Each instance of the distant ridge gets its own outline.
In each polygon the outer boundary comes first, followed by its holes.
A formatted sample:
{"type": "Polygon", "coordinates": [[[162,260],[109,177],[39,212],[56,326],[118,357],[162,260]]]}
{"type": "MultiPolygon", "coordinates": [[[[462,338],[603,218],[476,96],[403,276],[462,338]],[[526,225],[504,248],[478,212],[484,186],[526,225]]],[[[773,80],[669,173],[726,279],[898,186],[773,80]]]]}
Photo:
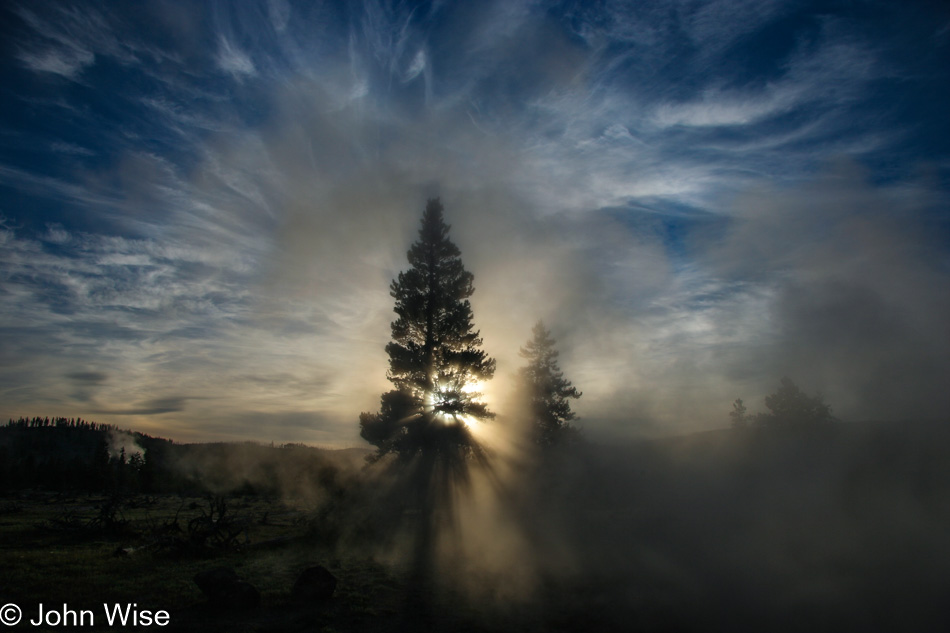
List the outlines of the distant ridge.
{"type": "Polygon", "coordinates": [[[361,468],[371,450],[355,447],[336,449],[293,443],[278,445],[250,441],[185,443],[76,418],[37,417],[12,419],[0,428],[0,490],[15,490],[36,487],[65,491],[148,493],[257,493],[302,496],[312,495],[318,486],[315,481],[330,481],[341,471],[361,468]]]}

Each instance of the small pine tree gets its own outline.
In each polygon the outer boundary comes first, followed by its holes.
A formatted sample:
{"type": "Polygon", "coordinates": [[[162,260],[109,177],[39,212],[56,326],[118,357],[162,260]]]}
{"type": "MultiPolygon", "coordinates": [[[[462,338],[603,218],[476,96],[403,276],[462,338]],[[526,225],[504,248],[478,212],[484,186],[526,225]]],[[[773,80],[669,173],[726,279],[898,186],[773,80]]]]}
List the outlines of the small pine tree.
{"type": "Polygon", "coordinates": [[[737,429],[744,429],[748,428],[749,416],[747,413],[747,409],[741,398],[737,398],[733,404],[733,410],[728,414],[732,420],[732,428],[737,429]]]}
{"type": "Polygon", "coordinates": [[[478,449],[466,422],[495,417],[480,399],[476,385],[493,377],[496,362],[481,349],[482,340],[473,325],[473,313],[469,300],[474,291],[472,274],[464,269],[457,246],[448,238],[449,227],[443,220],[443,207],[438,199],[430,199],[423,214],[418,239],[408,252],[409,268],[390,284],[398,318],[391,323],[392,341],[385,347],[389,357],[388,379],[396,388],[382,395],[379,413],[360,414],[361,437],[377,447],[376,458],[391,453],[406,459],[420,453],[456,458],[478,449]]]}
{"type": "Polygon", "coordinates": [[[529,363],[519,371],[535,443],[542,446],[550,446],[561,443],[567,438],[575,436],[576,430],[568,423],[576,417],[570,406],[569,398],[574,399],[580,398],[582,394],[564,376],[558,365],[557,359],[559,354],[555,347],[556,341],[540,320],[532,328],[532,338],[519,352],[529,363]]]}

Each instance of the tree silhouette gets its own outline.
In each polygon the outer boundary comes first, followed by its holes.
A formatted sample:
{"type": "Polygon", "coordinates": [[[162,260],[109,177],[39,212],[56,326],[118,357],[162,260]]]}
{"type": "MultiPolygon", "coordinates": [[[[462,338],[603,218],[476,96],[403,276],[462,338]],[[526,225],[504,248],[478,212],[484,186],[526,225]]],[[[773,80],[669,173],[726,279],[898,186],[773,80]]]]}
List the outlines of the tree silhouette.
{"type": "Polygon", "coordinates": [[[555,349],[556,341],[540,320],[532,328],[532,338],[520,351],[520,355],[528,361],[527,365],[520,370],[520,376],[530,419],[534,442],[542,446],[549,446],[562,443],[565,439],[576,436],[576,430],[568,423],[575,418],[575,414],[571,409],[568,398],[578,399],[582,395],[564,376],[558,365],[557,359],[560,353],[555,349]]]}
{"type": "Polygon", "coordinates": [[[732,428],[737,429],[746,429],[750,417],[747,412],[747,409],[741,398],[737,398],[733,404],[733,409],[729,414],[732,421],[732,428]]]}
{"type": "Polygon", "coordinates": [[[473,421],[495,417],[479,399],[478,383],[493,377],[496,362],[480,349],[482,341],[472,324],[473,314],[468,298],[473,294],[473,275],[464,269],[458,248],[448,239],[449,226],[444,223],[442,205],[438,199],[430,199],[422,216],[419,238],[408,251],[409,268],[390,284],[397,319],[391,323],[392,341],[385,347],[390,359],[387,377],[395,388],[382,395],[379,413],[360,413],[361,437],[377,447],[376,459],[388,454],[396,455],[392,492],[408,507],[403,515],[413,536],[409,564],[410,589],[407,596],[407,612],[415,620],[410,628],[431,629],[428,597],[435,585],[436,533],[452,515],[453,492],[469,483],[469,456],[485,458],[469,427],[473,421]]]}
{"type": "Polygon", "coordinates": [[[389,357],[388,378],[395,388],[381,396],[380,412],[360,414],[361,437],[377,447],[376,458],[391,453],[407,459],[422,453],[454,458],[479,450],[466,423],[495,416],[479,401],[478,382],[492,378],[496,363],[480,348],[482,341],[472,324],[473,314],[468,298],[473,294],[473,275],[464,269],[458,247],[448,238],[449,226],[444,223],[442,205],[437,198],[428,200],[422,219],[419,238],[408,251],[409,269],[400,273],[390,288],[398,318],[391,323],[392,341],[385,347],[389,357]]]}
{"type": "Polygon", "coordinates": [[[765,404],[770,413],[756,415],[756,422],[761,426],[782,429],[800,429],[824,427],[836,420],[832,414],[830,405],[824,403],[823,398],[819,395],[808,397],[789,377],[782,377],[778,391],[765,397],[765,404]]]}

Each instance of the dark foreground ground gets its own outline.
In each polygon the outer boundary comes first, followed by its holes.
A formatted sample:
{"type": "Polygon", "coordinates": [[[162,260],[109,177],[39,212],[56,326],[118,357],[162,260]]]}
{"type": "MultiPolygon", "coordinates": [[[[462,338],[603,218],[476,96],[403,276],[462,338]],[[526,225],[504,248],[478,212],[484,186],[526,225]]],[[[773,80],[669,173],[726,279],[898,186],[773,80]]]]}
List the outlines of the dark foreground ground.
{"type": "Polygon", "coordinates": [[[0,497],[0,603],[19,605],[24,619],[10,630],[81,630],[270,631],[515,631],[641,629],[643,624],[622,618],[636,616],[608,604],[612,589],[602,583],[551,583],[528,598],[512,602],[478,599],[438,585],[419,590],[406,566],[398,561],[382,562],[355,554],[339,556],[312,532],[310,509],[259,497],[230,498],[224,519],[232,518],[235,536],[227,546],[211,543],[199,550],[185,543],[189,525],[212,514],[212,498],[142,495],[125,498],[108,526],[102,523],[103,507],[112,510],[110,497],[101,495],[68,495],[38,491],[27,491],[0,497]],[[260,607],[211,605],[193,580],[196,572],[227,566],[260,591],[260,607]],[[328,568],[339,582],[331,600],[303,605],[290,597],[294,582],[304,569],[318,564],[328,568]],[[133,627],[109,626],[104,609],[131,603],[139,614],[168,613],[168,624],[133,627]],[[91,611],[78,628],[67,618],[65,624],[32,626],[29,622],[40,617],[40,604],[44,611],[91,611]],[[165,530],[174,521],[182,530],[165,530]]]}
{"type": "MultiPolygon", "coordinates": [[[[10,630],[61,631],[76,627],[30,627],[40,607],[92,611],[96,622],[83,630],[303,631],[530,631],[947,631],[950,617],[950,425],[930,424],[843,426],[816,436],[772,436],[726,432],[618,447],[588,446],[510,470],[493,511],[521,540],[480,579],[480,545],[471,548],[467,565],[441,567],[430,583],[420,584],[407,559],[381,549],[343,543],[346,530],[357,531],[377,500],[340,485],[332,489],[336,511],[326,513],[326,494],[295,503],[275,496],[74,495],[33,490],[10,492],[0,497],[0,605],[20,605],[25,620],[10,630]],[[260,607],[212,607],[193,580],[196,573],[226,565],[260,591],[260,607]],[[301,604],[290,597],[294,582],[303,570],[316,564],[326,567],[339,581],[331,600],[301,604]],[[168,611],[167,627],[108,627],[102,605],[132,604],[141,612],[168,611]],[[526,568],[533,581],[529,591],[511,591],[526,568]]],[[[492,549],[497,522],[483,541],[492,549]]],[[[478,536],[479,523],[458,532],[478,536]]],[[[479,521],[478,504],[465,520],[479,521]]]]}

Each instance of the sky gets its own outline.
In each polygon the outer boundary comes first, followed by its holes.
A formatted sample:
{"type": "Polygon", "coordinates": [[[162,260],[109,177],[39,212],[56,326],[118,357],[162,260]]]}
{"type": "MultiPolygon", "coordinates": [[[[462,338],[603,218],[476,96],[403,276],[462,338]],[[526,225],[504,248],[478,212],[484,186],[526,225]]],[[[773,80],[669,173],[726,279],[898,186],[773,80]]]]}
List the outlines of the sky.
{"type": "Polygon", "coordinates": [[[534,323],[541,318],[558,340],[561,369],[584,395],[573,404],[580,428],[592,438],[660,436],[725,427],[735,397],[756,412],[785,375],[810,394],[820,393],[844,421],[947,417],[950,404],[950,56],[950,8],[938,2],[811,2],[751,0],[608,2],[173,2],[30,1],[0,7],[0,416],[77,416],[182,441],[249,440],[360,447],[358,413],[375,410],[384,391],[393,304],[388,284],[403,269],[427,199],[439,196],[465,266],[475,276],[474,321],[499,368],[484,392],[503,425],[506,397],[534,323]]]}

